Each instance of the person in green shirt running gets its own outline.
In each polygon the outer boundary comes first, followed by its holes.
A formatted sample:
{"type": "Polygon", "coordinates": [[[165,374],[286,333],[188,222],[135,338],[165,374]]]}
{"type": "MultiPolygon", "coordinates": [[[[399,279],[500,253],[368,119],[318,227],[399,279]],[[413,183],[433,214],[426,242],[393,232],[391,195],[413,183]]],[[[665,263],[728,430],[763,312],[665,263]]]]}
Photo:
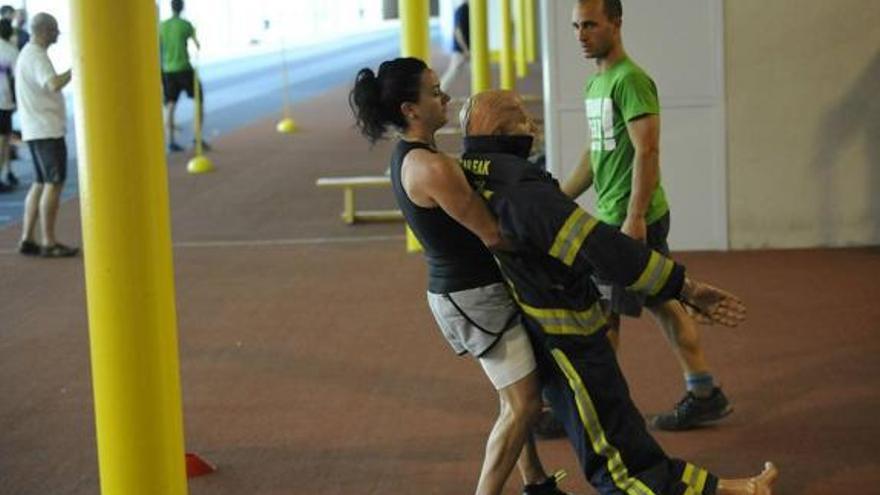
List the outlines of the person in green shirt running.
{"type": "MultiPolygon", "coordinates": [[[[184,0],[172,0],[171,5],[173,16],[160,24],[160,39],[162,74],[164,97],[166,108],[166,122],[168,134],[168,143],[169,151],[175,152],[184,150],[175,140],[175,133],[176,129],[174,117],[177,102],[181,92],[185,92],[193,100],[195,96],[195,74],[189,58],[188,43],[191,38],[197,49],[201,49],[196,35],[194,26],[188,21],[179,17],[184,7],[184,0]]],[[[199,80],[199,102],[200,118],[203,124],[204,91],[199,80]]],[[[202,145],[205,150],[211,148],[203,140],[202,145]]]]}
{"type": "MultiPolygon", "coordinates": [[[[655,84],[648,74],[627,56],[622,43],[622,8],[620,0],[578,0],[573,9],[573,28],[586,59],[595,59],[598,71],[585,85],[585,106],[591,138],[578,165],[561,187],[566,195],[574,199],[592,186],[597,196],[596,217],[608,224],[616,226],[630,237],[644,241],[656,251],[668,256],[667,238],[670,222],[669,208],[660,177],[659,154],[660,108],[655,84]]],[[[609,337],[616,348],[619,342],[620,314],[638,317],[644,305],[660,324],[684,371],[687,391],[684,397],[671,411],[653,416],[650,420],[653,427],[663,430],[686,430],[703,423],[718,420],[733,411],[730,403],[714,380],[701,345],[698,326],[678,301],[662,303],[643,298],[620,287],[599,284],[611,312],[609,337]]]]}

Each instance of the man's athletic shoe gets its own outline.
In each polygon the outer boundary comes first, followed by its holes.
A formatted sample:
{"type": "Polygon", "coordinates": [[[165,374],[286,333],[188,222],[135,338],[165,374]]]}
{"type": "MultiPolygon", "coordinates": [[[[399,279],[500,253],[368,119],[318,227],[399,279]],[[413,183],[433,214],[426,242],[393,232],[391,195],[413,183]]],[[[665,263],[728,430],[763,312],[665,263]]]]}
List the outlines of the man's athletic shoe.
{"type": "Polygon", "coordinates": [[[171,152],[180,152],[184,150],[184,148],[175,142],[171,142],[168,146],[168,150],[171,152]]]}
{"type": "Polygon", "coordinates": [[[678,403],[671,412],[662,413],[650,418],[650,423],[654,429],[669,431],[680,431],[690,429],[702,424],[718,420],[731,413],[733,409],[726,397],[719,387],[715,387],[709,397],[700,398],[689,392],[678,403]]]}
{"type": "Polygon", "coordinates": [[[66,246],[60,243],[56,243],[50,246],[42,246],[40,255],[45,258],[55,258],[72,257],[77,255],[79,251],[78,248],[66,246]]]}
{"type": "Polygon", "coordinates": [[[564,470],[560,470],[550,476],[543,482],[539,484],[528,484],[524,486],[523,495],[570,495],[558,489],[557,482],[564,478],[566,474],[564,470]]]}
{"type": "Polygon", "coordinates": [[[23,255],[28,256],[39,256],[41,253],[41,247],[35,242],[28,240],[24,240],[19,243],[18,252],[23,255]]]}
{"type": "Polygon", "coordinates": [[[6,173],[6,183],[11,186],[15,187],[19,185],[20,182],[18,178],[10,171],[6,173]]]}

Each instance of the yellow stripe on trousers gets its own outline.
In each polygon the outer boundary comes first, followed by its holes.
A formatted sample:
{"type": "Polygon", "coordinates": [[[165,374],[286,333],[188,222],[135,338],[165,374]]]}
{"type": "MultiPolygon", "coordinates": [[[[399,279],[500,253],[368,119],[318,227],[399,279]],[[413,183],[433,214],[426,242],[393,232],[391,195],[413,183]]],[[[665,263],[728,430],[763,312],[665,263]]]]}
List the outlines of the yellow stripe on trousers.
{"type": "Polygon", "coordinates": [[[600,422],[591,398],[582,380],[564,352],[558,349],[552,349],[552,354],[555,360],[565,375],[574,394],[580,417],[591,443],[594,452],[598,455],[606,458],[607,467],[616,486],[628,495],[655,495],[653,491],[638,479],[630,476],[617,449],[609,443],[600,422]]]}
{"type": "Polygon", "coordinates": [[[690,463],[687,463],[684,470],[681,478],[684,483],[689,486],[684,495],[698,495],[703,492],[708,477],[708,473],[709,472],[690,463]]]}

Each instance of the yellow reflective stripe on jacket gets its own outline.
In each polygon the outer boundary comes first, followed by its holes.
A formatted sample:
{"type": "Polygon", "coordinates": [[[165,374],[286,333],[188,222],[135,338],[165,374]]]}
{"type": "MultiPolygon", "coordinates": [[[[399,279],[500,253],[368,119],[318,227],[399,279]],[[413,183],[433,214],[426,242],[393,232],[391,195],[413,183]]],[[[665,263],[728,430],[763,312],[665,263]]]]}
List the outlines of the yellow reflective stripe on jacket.
{"type": "Polygon", "coordinates": [[[577,254],[586,238],[595,227],[599,221],[589,215],[582,208],[576,208],[568,218],[558,233],[549,252],[550,255],[558,259],[568,266],[572,265],[577,254]]]}
{"type": "Polygon", "coordinates": [[[685,493],[688,494],[698,495],[703,492],[708,476],[708,471],[698,467],[690,463],[687,463],[683,472],[681,479],[689,487],[685,493]]]}
{"type": "Polygon", "coordinates": [[[521,300],[517,291],[513,284],[509,283],[514,298],[525,314],[536,320],[545,333],[557,335],[579,335],[588,336],[601,329],[607,323],[604,314],[598,301],[585,311],[578,311],[561,308],[539,308],[526,304],[521,300]]]}
{"type": "Polygon", "coordinates": [[[606,459],[607,468],[616,486],[628,495],[654,495],[653,491],[637,478],[630,476],[618,450],[609,443],[600,422],[590,395],[579,375],[563,351],[552,348],[551,352],[555,360],[565,375],[573,392],[580,417],[591,443],[593,451],[606,459]]]}
{"type": "Polygon", "coordinates": [[[481,191],[481,193],[484,199],[488,200],[493,196],[494,192],[490,190],[485,189],[481,191]]]}
{"type": "Polygon", "coordinates": [[[674,267],[674,263],[667,258],[652,250],[648,264],[636,282],[629,286],[628,289],[639,292],[655,295],[660,292],[666,283],[674,267]]]}

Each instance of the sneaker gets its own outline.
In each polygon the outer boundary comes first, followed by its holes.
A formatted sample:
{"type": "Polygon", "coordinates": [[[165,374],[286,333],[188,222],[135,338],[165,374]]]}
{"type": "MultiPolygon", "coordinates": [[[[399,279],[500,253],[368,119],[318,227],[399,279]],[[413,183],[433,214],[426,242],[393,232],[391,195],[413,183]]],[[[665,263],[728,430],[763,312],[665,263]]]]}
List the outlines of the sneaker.
{"type": "Polygon", "coordinates": [[[4,183],[5,182],[0,181],[0,193],[10,192],[14,190],[16,189],[13,185],[4,183]]]}
{"type": "Polygon", "coordinates": [[[566,433],[563,424],[557,419],[550,406],[545,403],[537,420],[533,426],[532,431],[535,436],[542,439],[552,439],[565,437],[566,433]]]}
{"type": "Polygon", "coordinates": [[[28,240],[24,240],[19,243],[18,250],[19,253],[26,256],[37,256],[41,254],[41,250],[40,246],[36,243],[32,241],[28,240]]]}
{"type": "Polygon", "coordinates": [[[524,486],[523,495],[569,495],[569,494],[558,489],[557,482],[561,480],[566,476],[566,472],[563,469],[549,476],[544,482],[537,484],[528,484],[524,486]]]}
{"type": "Polygon", "coordinates": [[[654,429],[668,431],[679,431],[691,429],[702,424],[718,420],[730,414],[733,408],[724,394],[719,387],[715,387],[709,397],[700,398],[689,392],[677,404],[672,411],[659,414],[650,419],[650,423],[654,429]]]}
{"type": "Polygon", "coordinates": [[[6,183],[11,186],[14,187],[18,186],[20,182],[18,178],[10,171],[9,171],[6,176],[6,183]]]}
{"type": "Polygon", "coordinates": [[[77,255],[79,251],[78,248],[66,246],[60,243],[56,243],[50,246],[42,246],[40,254],[41,256],[47,258],[51,258],[72,257],[77,255]]]}
{"type": "Polygon", "coordinates": [[[179,152],[184,151],[184,148],[175,142],[171,142],[168,146],[168,150],[171,152],[179,152]]]}

